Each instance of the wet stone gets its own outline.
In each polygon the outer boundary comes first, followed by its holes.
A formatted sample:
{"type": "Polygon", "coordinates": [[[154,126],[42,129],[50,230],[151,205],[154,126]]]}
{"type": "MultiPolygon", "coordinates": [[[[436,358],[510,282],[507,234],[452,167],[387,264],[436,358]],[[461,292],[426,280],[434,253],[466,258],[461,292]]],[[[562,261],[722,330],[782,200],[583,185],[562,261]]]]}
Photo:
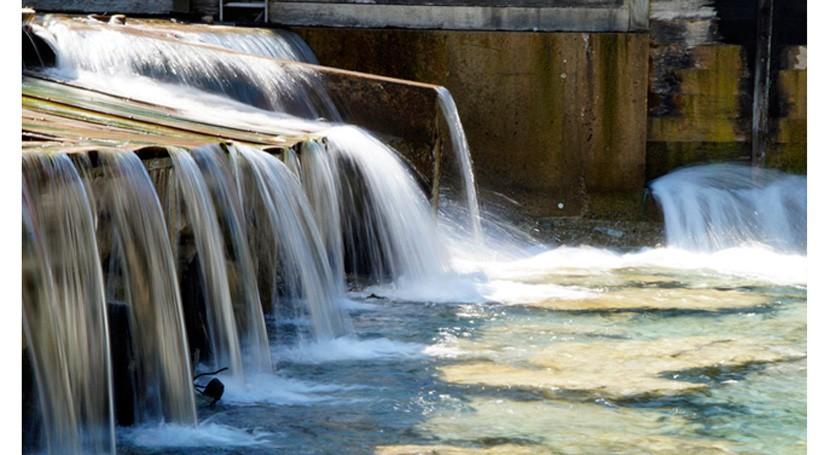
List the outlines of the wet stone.
{"type": "Polygon", "coordinates": [[[717,371],[739,369],[749,366],[794,360],[805,357],[805,353],[785,346],[777,346],[750,338],[702,337],[682,337],[653,340],[611,340],[557,343],[532,355],[523,365],[502,364],[488,361],[448,366],[440,369],[443,379],[451,383],[509,388],[514,387],[552,392],[565,391],[583,392],[613,400],[625,400],[686,394],[703,390],[709,387],[707,383],[676,380],[671,374],[690,370],[717,371]]]}

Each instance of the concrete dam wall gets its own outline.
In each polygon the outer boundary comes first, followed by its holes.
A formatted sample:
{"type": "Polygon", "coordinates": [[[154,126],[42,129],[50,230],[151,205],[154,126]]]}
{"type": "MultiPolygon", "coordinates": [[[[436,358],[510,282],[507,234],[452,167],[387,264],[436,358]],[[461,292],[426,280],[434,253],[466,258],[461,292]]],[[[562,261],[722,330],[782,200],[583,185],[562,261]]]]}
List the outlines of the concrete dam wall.
{"type": "MultiPolygon", "coordinates": [[[[753,116],[757,38],[756,1],[725,2],[658,0],[525,0],[510,3],[496,0],[389,1],[364,2],[359,1],[270,1],[267,18],[254,11],[225,8],[224,22],[286,27],[298,33],[312,47],[321,65],[446,86],[455,97],[470,146],[479,188],[503,194],[519,202],[526,215],[632,219],[642,218],[642,193],[645,183],[684,165],[714,161],[750,161],[753,153],[753,116]]],[[[806,1],[777,3],[771,14],[773,25],[768,107],[769,121],[763,135],[767,150],[764,166],[806,173],[806,1]]],[[[188,20],[218,19],[219,2],[199,0],[188,2],[145,2],[140,13],[178,16],[188,20]]],[[[97,1],[56,5],[47,0],[29,1],[34,8],[136,12],[132,2],[97,1]]],[[[392,103],[401,116],[409,116],[404,103],[392,103]]],[[[426,154],[427,146],[413,155],[426,154]]]]}

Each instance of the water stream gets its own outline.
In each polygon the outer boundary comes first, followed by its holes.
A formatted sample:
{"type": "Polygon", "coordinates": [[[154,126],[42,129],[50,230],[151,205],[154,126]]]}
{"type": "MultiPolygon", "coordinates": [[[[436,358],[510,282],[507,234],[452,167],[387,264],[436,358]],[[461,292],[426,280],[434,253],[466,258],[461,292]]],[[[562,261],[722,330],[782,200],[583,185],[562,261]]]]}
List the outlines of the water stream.
{"type": "MultiPolygon", "coordinates": [[[[133,90],[232,125],[299,127],[315,133],[312,139],[271,152],[240,143],[207,145],[190,150],[167,148],[170,168],[151,177],[138,154],[125,150],[24,156],[24,344],[32,380],[29,409],[32,430],[24,433],[28,451],[155,453],[464,453],[801,453],[806,447],[806,198],[804,178],[728,165],[682,169],[650,184],[665,216],[668,246],[624,252],[581,246],[548,247],[525,241],[479,210],[470,152],[450,93],[438,91],[464,182],[464,214],[432,213],[429,200],[397,152],[360,127],[317,120],[320,115],[336,120],[312,74],[289,74],[254,57],[185,44],[154,36],[154,30],[119,32],[99,24],[58,20],[46,25],[60,62],[53,74],[123,91],[133,90]],[[192,389],[193,372],[227,366],[225,396],[212,407],[192,389]],[[193,355],[202,338],[206,349],[193,355]]],[[[217,29],[181,39],[262,55],[309,59],[282,35],[227,35],[217,29]]]]}

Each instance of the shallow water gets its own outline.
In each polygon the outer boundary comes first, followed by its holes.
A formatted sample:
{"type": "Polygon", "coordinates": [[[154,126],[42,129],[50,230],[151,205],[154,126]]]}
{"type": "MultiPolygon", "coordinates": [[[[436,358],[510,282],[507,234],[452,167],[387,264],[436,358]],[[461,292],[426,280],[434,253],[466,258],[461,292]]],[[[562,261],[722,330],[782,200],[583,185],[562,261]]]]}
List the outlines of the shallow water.
{"type": "MultiPolygon", "coordinates": [[[[247,453],[419,453],[427,449],[448,453],[801,453],[806,449],[806,287],[801,274],[776,280],[754,274],[724,273],[713,268],[725,258],[711,258],[711,267],[654,265],[659,249],[626,255],[575,247],[495,267],[467,260],[468,275],[459,276],[481,290],[500,282],[506,298],[517,285],[553,287],[573,293],[533,294],[507,305],[481,297],[474,303],[408,301],[399,292],[393,301],[360,289],[350,294],[349,308],[357,337],[291,347],[293,327],[288,324],[268,327],[277,373],[248,379],[248,384],[226,383],[226,396],[214,409],[199,405],[201,427],[188,430],[189,437],[161,426],[119,431],[119,448],[134,453],[218,453],[243,451],[247,453]],[[601,269],[591,264],[590,255],[599,255],[613,265],[601,269]],[[563,256],[584,258],[585,262],[554,260],[563,256]]],[[[731,255],[766,254],[752,249],[731,255]]]]}

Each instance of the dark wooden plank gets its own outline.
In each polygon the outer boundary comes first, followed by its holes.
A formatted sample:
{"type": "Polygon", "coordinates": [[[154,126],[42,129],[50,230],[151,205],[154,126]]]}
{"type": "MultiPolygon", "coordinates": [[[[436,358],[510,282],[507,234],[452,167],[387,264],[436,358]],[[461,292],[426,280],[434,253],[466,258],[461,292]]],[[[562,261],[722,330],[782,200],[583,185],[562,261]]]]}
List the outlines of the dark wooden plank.
{"type": "Polygon", "coordinates": [[[757,166],[763,166],[765,161],[768,138],[769,118],[770,66],[771,68],[773,23],[772,11],[774,0],[758,0],[757,25],[756,36],[757,40],[755,66],[752,127],[752,165],[757,166]]]}

